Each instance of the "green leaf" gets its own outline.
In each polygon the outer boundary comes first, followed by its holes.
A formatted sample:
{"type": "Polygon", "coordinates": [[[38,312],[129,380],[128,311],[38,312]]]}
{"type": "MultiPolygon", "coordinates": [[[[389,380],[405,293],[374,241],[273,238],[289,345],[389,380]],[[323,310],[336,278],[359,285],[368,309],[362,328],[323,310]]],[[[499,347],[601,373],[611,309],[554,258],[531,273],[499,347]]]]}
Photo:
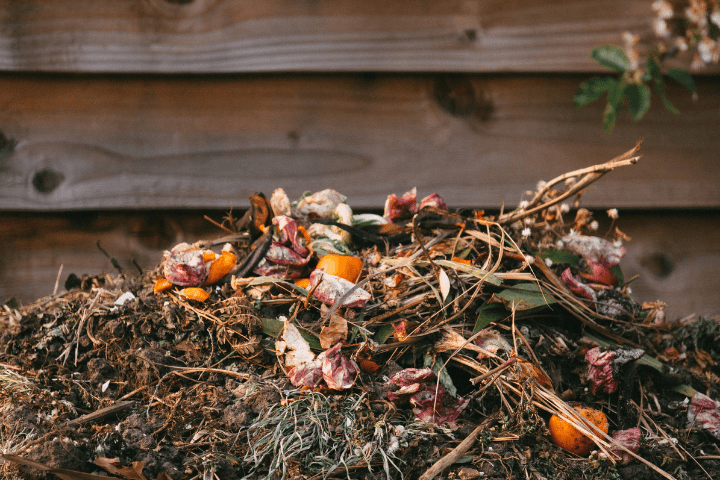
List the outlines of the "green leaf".
{"type": "Polygon", "coordinates": [[[653,80],[657,94],[660,96],[665,108],[674,114],[678,114],[679,112],[669,100],[665,93],[665,86],[659,66],[653,59],[649,58],[648,57],[647,64],[648,71],[653,80]]]}
{"type": "Polygon", "coordinates": [[[508,317],[507,310],[502,305],[494,304],[484,304],[477,310],[478,318],[472,333],[476,333],[494,322],[500,321],[508,317]]]}
{"type": "Polygon", "coordinates": [[[394,329],[392,324],[387,324],[381,326],[376,333],[374,337],[374,341],[381,345],[385,343],[392,333],[393,333],[394,329]]]}
{"type": "Polygon", "coordinates": [[[608,103],[614,106],[616,111],[620,111],[620,105],[622,101],[625,96],[625,90],[628,84],[624,80],[620,80],[615,83],[608,91],[608,103]]]}
{"type": "Polygon", "coordinates": [[[597,99],[610,90],[619,81],[611,77],[593,77],[580,85],[574,96],[574,102],[577,107],[581,107],[590,103],[597,99]]]}
{"type": "Polygon", "coordinates": [[[615,107],[609,103],[608,103],[603,114],[603,128],[606,133],[609,134],[611,133],[614,127],[616,121],[617,111],[615,107]]]}
{"type": "Polygon", "coordinates": [[[633,118],[636,121],[642,118],[648,110],[650,106],[651,92],[650,88],[646,85],[642,84],[629,84],[625,89],[625,94],[628,98],[630,111],[633,118]]]}
{"type": "Polygon", "coordinates": [[[622,286],[623,284],[624,286],[624,275],[619,265],[619,264],[610,268],[610,272],[618,279],[618,285],[622,286]]]}
{"type": "Polygon", "coordinates": [[[604,45],[594,48],[591,54],[591,57],[600,64],[617,72],[624,72],[631,68],[630,61],[629,60],[621,48],[611,45],[604,45]]]}
{"type": "Polygon", "coordinates": [[[424,367],[431,367],[431,370],[438,376],[440,383],[451,396],[457,397],[457,390],[446,368],[442,368],[444,362],[440,361],[435,362],[433,356],[426,354],[424,358],[424,367]]]}
{"type": "Polygon", "coordinates": [[[549,259],[555,264],[568,264],[571,266],[579,267],[580,257],[568,251],[562,250],[546,250],[538,253],[537,254],[538,257],[543,259],[549,259]]]}
{"type": "Polygon", "coordinates": [[[663,85],[663,89],[661,90],[656,87],[656,90],[662,101],[665,108],[669,111],[674,114],[678,114],[680,113],[678,109],[670,102],[665,93],[664,88],[664,83],[663,85]]]}
{"type": "MultiPolygon", "coordinates": [[[[276,338],[284,328],[284,322],[280,320],[271,318],[260,318],[263,328],[263,333],[273,338],[276,338]]],[[[312,332],[302,327],[297,326],[298,329],[301,335],[309,344],[312,349],[317,350],[322,350],[322,348],[318,337],[312,332]]]]}
{"type": "Polygon", "coordinates": [[[503,303],[510,307],[514,305],[517,312],[525,311],[548,306],[558,303],[553,297],[545,293],[534,283],[521,283],[510,289],[504,290],[494,296],[503,300],[503,303]]]}
{"type": "Polygon", "coordinates": [[[694,80],[688,71],[680,68],[673,68],[668,71],[668,76],[688,89],[690,92],[695,93],[696,91],[696,86],[694,80]]]}

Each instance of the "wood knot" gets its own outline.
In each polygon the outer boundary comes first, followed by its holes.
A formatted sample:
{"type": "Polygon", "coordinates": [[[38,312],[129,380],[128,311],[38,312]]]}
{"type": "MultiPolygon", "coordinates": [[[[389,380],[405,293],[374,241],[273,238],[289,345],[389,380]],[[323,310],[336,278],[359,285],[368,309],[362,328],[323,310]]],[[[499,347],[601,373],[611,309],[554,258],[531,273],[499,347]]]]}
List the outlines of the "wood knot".
{"type": "Polygon", "coordinates": [[[660,252],[655,252],[643,257],[640,261],[641,266],[649,271],[654,276],[658,278],[667,278],[672,274],[675,268],[675,265],[673,261],[667,254],[660,252]]]}
{"type": "Polygon", "coordinates": [[[46,168],[35,173],[32,180],[32,184],[36,191],[42,194],[48,194],[55,190],[63,181],[65,177],[63,174],[47,168],[46,168]]]}
{"type": "Polygon", "coordinates": [[[466,117],[473,116],[482,121],[489,120],[495,107],[482,89],[477,89],[467,76],[457,75],[439,77],[435,82],[433,90],[433,96],[442,109],[454,117],[466,117]]]}

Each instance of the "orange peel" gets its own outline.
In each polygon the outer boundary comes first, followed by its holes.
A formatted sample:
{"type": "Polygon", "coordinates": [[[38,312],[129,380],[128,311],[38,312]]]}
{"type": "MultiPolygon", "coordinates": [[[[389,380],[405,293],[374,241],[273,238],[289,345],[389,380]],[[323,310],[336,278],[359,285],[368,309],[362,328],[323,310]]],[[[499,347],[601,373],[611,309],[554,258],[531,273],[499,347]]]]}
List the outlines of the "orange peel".
{"type": "Polygon", "coordinates": [[[209,298],[210,294],[205,290],[201,288],[195,287],[188,287],[180,290],[180,294],[190,299],[198,301],[203,302],[209,298]]]}
{"type": "MultiPolygon", "coordinates": [[[[556,445],[566,450],[579,456],[587,456],[595,447],[594,441],[581,432],[573,425],[568,421],[554,414],[549,420],[548,427],[551,437],[551,441],[556,445]]],[[[578,405],[572,407],[576,411],[590,422],[596,426],[606,434],[609,432],[609,424],[606,415],[601,411],[585,406],[578,405]]]]}
{"type": "Polygon", "coordinates": [[[325,273],[339,277],[354,283],[357,281],[362,271],[363,262],[360,258],[347,255],[329,254],[324,256],[319,260],[316,268],[325,272],[325,273]]]}
{"type": "Polygon", "coordinates": [[[173,287],[173,284],[165,278],[161,278],[157,280],[156,279],[154,286],[154,293],[156,294],[168,290],[173,287]]]}
{"type": "Polygon", "coordinates": [[[223,251],[221,255],[217,256],[213,262],[210,265],[207,278],[203,285],[212,285],[220,280],[232,270],[236,263],[236,259],[235,255],[227,251],[223,251]]]}

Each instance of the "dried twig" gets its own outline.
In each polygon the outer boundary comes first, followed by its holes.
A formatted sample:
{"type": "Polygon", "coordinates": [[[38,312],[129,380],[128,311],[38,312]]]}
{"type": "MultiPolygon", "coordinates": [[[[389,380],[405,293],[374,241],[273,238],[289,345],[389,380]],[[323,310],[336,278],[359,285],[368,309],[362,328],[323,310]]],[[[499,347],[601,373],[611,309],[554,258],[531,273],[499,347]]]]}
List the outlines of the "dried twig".
{"type": "Polygon", "coordinates": [[[639,150],[642,144],[642,140],[639,140],[634,148],[608,162],[590,167],[569,172],[559,176],[547,183],[538,191],[534,197],[524,208],[513,211],[498,218],[497,222],[501,224],[508,224],[540,212],[569,198],[575,195],[586,188],[607,173],[618,167],[636,164],[640,157],[635,155],[639,150]],[[548,193],[553,186],[567,179],[580,176],[582,177],[565,191],[556,197],[540,204],[544,195],[548,193]]]}
{"type": "Polygon", "coordinates": [[[466,437],[461,443],[432,466],[418,479],[421,480],[431,480],[443,472],[448,467],[453,464],[471,448],[481,433],[489,428],[497,422],[500,417],[500,411],[493,414],[476,427],[471,434],[466,437]]]}

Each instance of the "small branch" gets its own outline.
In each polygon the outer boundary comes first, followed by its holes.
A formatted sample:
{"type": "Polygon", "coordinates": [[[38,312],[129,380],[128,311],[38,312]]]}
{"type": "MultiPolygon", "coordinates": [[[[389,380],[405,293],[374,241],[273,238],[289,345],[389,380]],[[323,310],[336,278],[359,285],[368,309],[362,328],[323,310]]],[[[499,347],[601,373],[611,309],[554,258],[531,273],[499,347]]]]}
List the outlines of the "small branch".
{"type": "Polygon", "coordinates": [[[90,422],[96,421],[111,415],[119,413],[135,406],[135,401],[122,401],[124,402],[119,402],[112,405],[74,419],[67,422],[67,426],[75,426],[90,422]]]}
{"type": "Polygon", "coordinates": [[[500,416],[500,412],[496,412],[489,417],[476,427],[471,434],[467,437],[456,447],[428,469],[418,480],[431,480],[443,472],[447,468],[453,464],[471,448],[481,433],[489,428],[496,423],[500,416]]]}
{"type": "Polygon", "coordinates": [[[549,207],[559,203],[575,195],[586,188],[607,173],[618,167],[631,165],[637,163],[640,157],[635,155],[640,148],[642,141],[640,139],[634,148],[610,161],[605,163],[582,169],[566,173],[550,181],[541,189],[536,194],[524,209],[513,211],[498,218],[497,223],[502,224],[507,224],[535,214],[549,207]],[[560,195],[542,204],[538,205],[543,197],[555,185],[569,178],[579,176],[583,176],[577,182],[560,195]]]}

